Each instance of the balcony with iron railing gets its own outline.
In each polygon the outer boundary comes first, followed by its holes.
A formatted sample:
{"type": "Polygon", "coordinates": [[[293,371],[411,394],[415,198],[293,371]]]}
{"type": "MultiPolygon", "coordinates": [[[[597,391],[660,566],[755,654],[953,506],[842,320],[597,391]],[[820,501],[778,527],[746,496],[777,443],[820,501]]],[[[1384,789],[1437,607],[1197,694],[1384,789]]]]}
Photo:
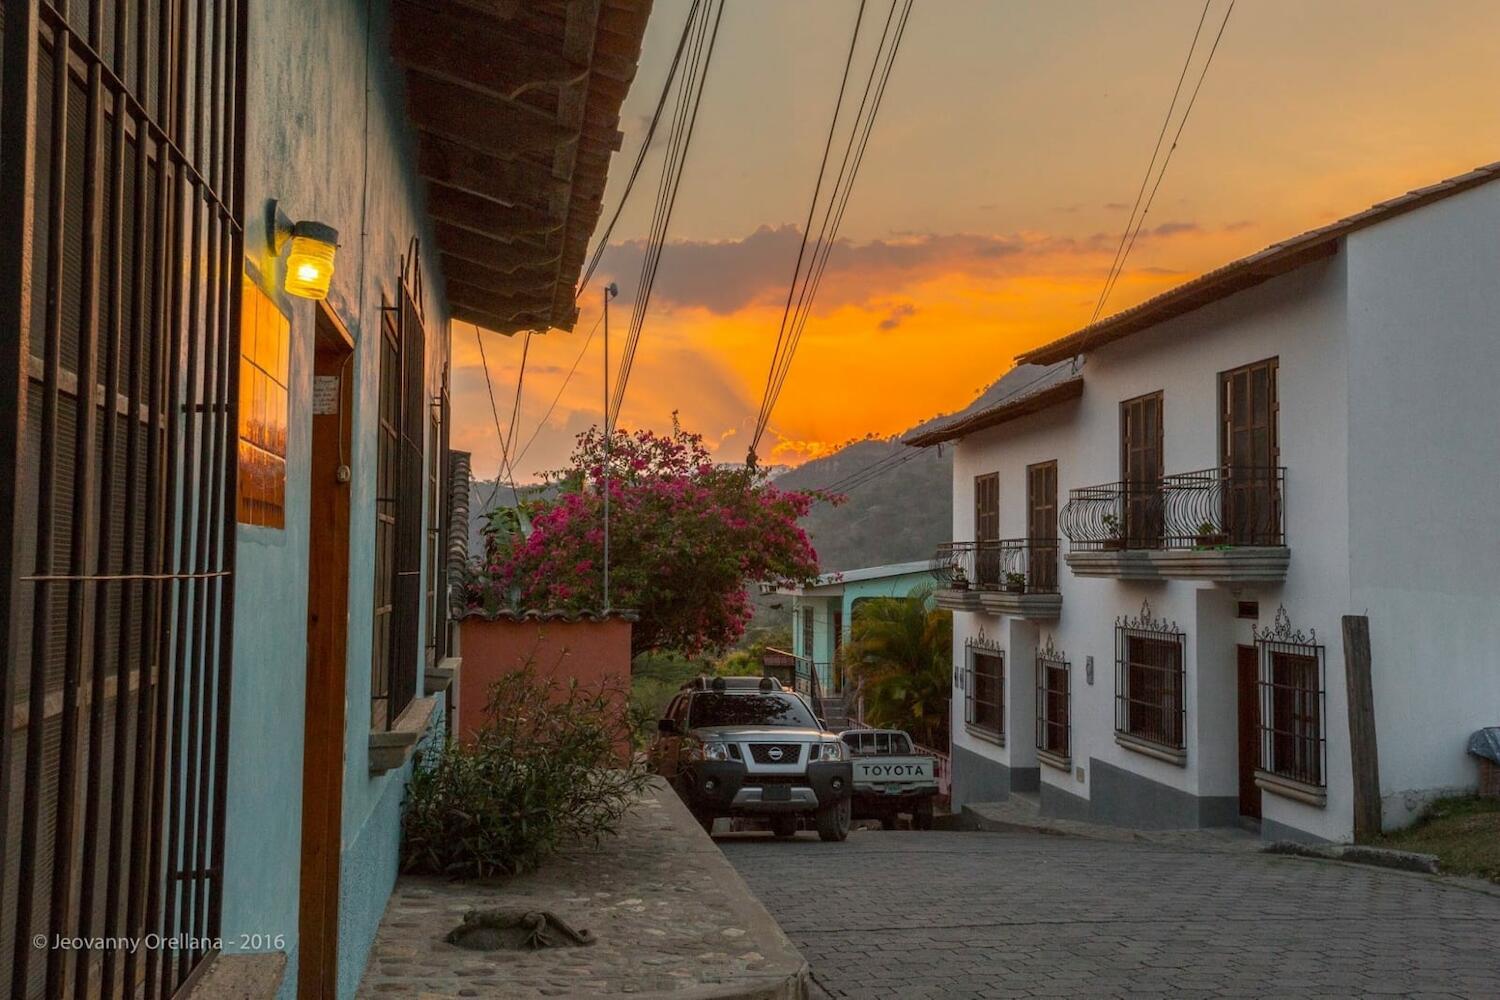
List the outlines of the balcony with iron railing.
{"type": "Polygon", "coordinates": [[[1284,525],[1284,469],[1225,466],[1165,476],[1160,481],[1114,483],[1073,489],[1059,516],[1060,528],[1069,541],[1066,563],[1075,575],[1136,580],[1161,579],[1200,579],[1230,585],[1284,581],[1289,558],[1284,525]]]}
{"type": "Polygon", "coordinates": [[[1058,567],[1059,541],[1055,538],[1020,538],[1011,539],[945,543],[939,546],[932,560],[932,572],[937,583],[936,602],[940,606],[954,610],[983,611],[1035,620],[1053,620],[1060,614],[1062,600],[1058,588],[1058,567]]]}

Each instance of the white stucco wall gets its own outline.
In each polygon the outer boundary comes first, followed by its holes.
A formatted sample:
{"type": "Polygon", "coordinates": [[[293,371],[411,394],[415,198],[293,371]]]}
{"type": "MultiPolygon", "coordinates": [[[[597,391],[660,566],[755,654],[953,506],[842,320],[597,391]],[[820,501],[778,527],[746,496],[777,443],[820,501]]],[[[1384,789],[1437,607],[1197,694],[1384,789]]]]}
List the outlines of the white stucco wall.
{"type": "MultiPolygon", "coordinates": [[[[1281,462],[1286,468],[1286,530],[1293,557],[1285,585],[1246,588],[1238,594],[1197,582],[1131,582],[1077,577],[1063,564],[1058,571],[1063,604],[1058,622],[1040,624],[1037,635],[1067,653],[1072,665],[1072,757],[1085,779],[1042,764],[1040,779],[1074,795],[1089,796],[1091,759],[1101,760],[1197,796],[1237,795],[1235,644],[1251,642],[1251,622],[1233,618],[1236,600],[1258,600],[1262,625],[1268,625],[1283,602],[1297,628],[1314,628],[1328,647],[1328,773],[1343,780],[1330,782],[1328,807],[1322,809],[1264,794],[1264,817],[1331,840],[1346,836],[1350,822],[1346,717],[1338,620],[1349,608],[1346,460],[1344,258],[1339,254],[1094,352],[1085,365],[1083,398],[962,440],[954,459],[954,540],[971,540],[974,475],[999,472],[1001,538],[1026,535],[1026,465],[1056,458],[1060,504],[1069,489],[1119,480],[1119,402],[1162,389],[1166,472],[1186,472],[1218,465],[1218,374],[1275,355],[1279,360],[1281,462]],[[1188,759],[1182,768],[1118,746],[1114,739],[1114,626],[1117,615],[1137,615],[1148,598],[1156,617],[1175,620],[1186,633],[1188,759]],[[1085,683],[1085,661],[1094,657],[1094,684],[1085,683]]],[[[954,743],[1009,764],[1031,766],[1026,753],[1034,744],[1030,661],[1017,671],[1015,654],[1007,653],[1007,701],[1027,707],[1003,751],[964,733],[961,694],[955,690],[954,743]]],[[[964,656],[964,641],[982,626],[989,636],[1011,637],[991,616],[959,612],[955,619],[955,659],[964,656]]]]}
{"type": "Polygon", "coordinates": [[[1436,791],[1475,784],[1478,766],[1463,750],[1470,731],[1500,722],[1500,535],[1495,526],[1496,497],[1500,497],[1500,408],[1495,381],[1500,371],[1500,184],[1485,185],[1350,236],[1347,251],[1351,327],[1348,473],[1351,485],[1352,607],[1369,614],[1385,823],[1402,823],[1436,791]]]}

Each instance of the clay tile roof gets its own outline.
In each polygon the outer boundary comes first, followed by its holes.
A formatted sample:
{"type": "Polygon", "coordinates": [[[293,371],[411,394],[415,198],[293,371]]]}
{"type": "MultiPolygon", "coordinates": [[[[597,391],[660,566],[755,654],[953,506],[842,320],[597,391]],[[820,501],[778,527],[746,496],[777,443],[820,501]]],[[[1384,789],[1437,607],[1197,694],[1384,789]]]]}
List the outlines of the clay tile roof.
{"type": "Polygon", "coordinates": [[[995,387],[1004,393],[998,399],[988,401],[983,398],[955,416],[933,421],[903,438],[903,443],[912,446],[925,447],[960,438],[974,432],[999,425],[1079,397],[1083,391],[1083,375],[1072,372],[1069,366],[1063,365],[1052,371],[1045,371],[1037,375],[1034,370],[1023,366],[1013,370],[995,387]],[[1006,382],[1024,375],[1027,379],[1017,388],[1005,394],[1006,382]]]}
{"type": "Polygon", "coordinates": [[[390,45],[394,59],[405,71],[409,118],[418,134],[418,170],[426,183],[428,205],[452,316],[507,335],[526,329],[571,328],[578,318],[573,291],[598,220],[611,156],[621,147],[620,109],[635,74],[652,0],[393,0],[390,45]]]}
{"type": "Polygon", "coordinates": [[[1361,212],[1286,239],[1219,268],[1018,357],[1018,363],[1048,364],[1062,360],[1150,327],[1337,252],[1341,237],[1500,178],[1500,160],[1377,204],[1361,212]]]}

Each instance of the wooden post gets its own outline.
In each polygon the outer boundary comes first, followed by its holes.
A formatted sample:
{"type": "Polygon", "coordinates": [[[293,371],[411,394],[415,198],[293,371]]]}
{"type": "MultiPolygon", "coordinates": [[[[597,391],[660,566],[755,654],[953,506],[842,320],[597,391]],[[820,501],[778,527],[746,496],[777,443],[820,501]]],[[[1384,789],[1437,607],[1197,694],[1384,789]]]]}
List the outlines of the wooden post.
{"type": "Polygon", "coordinates": [[[1356,842],[1364,842],[1380,833],[1382,826],[1381,791],[1375,722],[1368,617],[1361,615],[1344,615],[1342,625],[1352,770],[1354,838],[1356,842]]]}

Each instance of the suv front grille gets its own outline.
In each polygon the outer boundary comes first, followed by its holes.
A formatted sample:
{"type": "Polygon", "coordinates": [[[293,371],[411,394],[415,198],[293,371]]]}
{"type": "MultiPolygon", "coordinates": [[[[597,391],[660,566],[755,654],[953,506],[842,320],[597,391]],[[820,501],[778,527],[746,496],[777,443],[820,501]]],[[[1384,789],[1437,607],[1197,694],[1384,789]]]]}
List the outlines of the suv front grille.
{"type": "Polygon", "coordinates": [[[749,747],[753,761],[762,764],[796,764],[800,762],[801,744],[793,743],[750,743],[749,747]],[[772,753],[773,749],[780,750],[779,755],[772,753]]]}

